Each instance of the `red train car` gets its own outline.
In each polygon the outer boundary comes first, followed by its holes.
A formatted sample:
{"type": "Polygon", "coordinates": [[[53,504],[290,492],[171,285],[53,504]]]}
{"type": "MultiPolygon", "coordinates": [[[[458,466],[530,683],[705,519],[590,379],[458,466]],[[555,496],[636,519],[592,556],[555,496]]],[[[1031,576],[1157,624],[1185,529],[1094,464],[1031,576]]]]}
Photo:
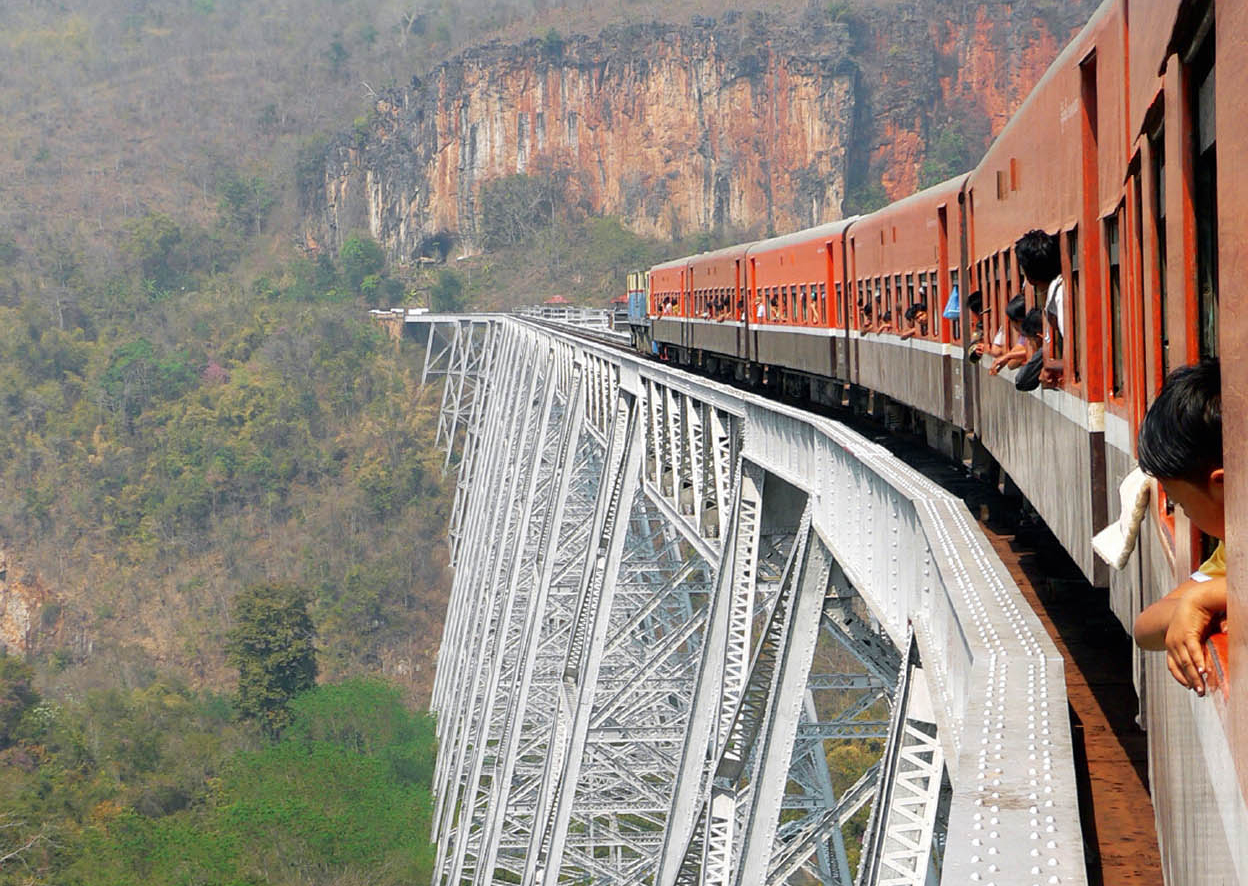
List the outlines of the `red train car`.
{"type": "Polygon", "coordinates": [[[989,340],[1007,331],[1004,307],[1013,295],[1025,294],[1029,308],[1045,305],[1049,292],[1036,293],[1024,280],[1013,248],[1020,235],[1034,228],[1058,236],[1063,259],[1063,314],[1056,326],[1064,369],[1059,388],[1022,394],[1014,388],[1014,372],[967,374],[973,405],[969,426],[1045,520],[1090,580],[1104,584],[1109,570],[1094,556],[1090,538],[1106,523],[1109,498],[1118,488],[1104,472],[1106,425],[1111,424],[1110,438],[1121,447],[1127,444],[1127,426],[1112,417],[1105,407],[1107,353],[1102,292],[1112,278],[1117,312],[1124,268],[1121,253],[1119,208],[1125,171],[1125,10],[1121,4],[1106,3],[1059,56],[968,178],[965,200],[968,230],[968,273],[992,308],[984,333],[989,340]],[[1074,476],[1077,496],[1054,478],[1074,476]]]}
{"type": "MultiPolygon", "coordinates": [[[[654,338],[670,361],[729,373],[822,402],[872,403],[925,429],[930,444],[999,469],[1027,498],[1091,581],[1108,589],[1111,606],[1128,630],[1138,611],[1169,591],[1199,563],[1212,543],[1162,497],[1155,502],[1128,567],[1112,573],[1092,555],[1091,537],[1118,513],[1117,488],[1135,464],[1135,441],[1142,417],[1170,369],[1244,345],[1248,330],[1241,299],[1219,299],[1220,281],[1242,279],[1248,269],[1243,206],[1248,205],[1248,184],[1224,171],[1248,144],[1248,117],[1239,105],[1248,94],[1248,3],[1225,0],[1107,0],[1060,55],[973,171],[857,219],[657,266],[650,275],[654,338]],[[982,295],[986,340],[1004,331],[1004,306],[1014,294],[1045,310],[1047,387],[1023,393],[1008,369],[997,375],[969,358],[974,318],[964,309],[952,323],[940,316],[956,286],[962,308],[973,289],[982,295]],[[1021,275],[1014,244],[1031,229],[1057,238],[1061,283],[1038,293],[1021,275]],[[898,336],[899,316],[925,293],[929,322],[907,339],[898,336]],[[738,296],[727,316],[695,316],[706,295],[723,302],[724,291],[738,296]],[[866,327],[858,303],[870,303],[874,322],[866,327]],[[892,312],[893,325],[879,332],[883,312],[892,312]]],[[[1162,655],[1134,652],[1133,672],[1149,736],[1150,774],[1168,884],[1248,883],[1248,630],[1248,574],[1236,552],[1248,546],[1248,367],[1230,359],[1222,368],[1231,632],[1217,643],[1231,679],[1209,700],[1196,700],[1167,675],[1162,655]]]]}
{"type": "MultiPolygon", "coordinates": [[[[851,335],[852,369],[848,381],[903,402],[952,426],[961,424],[965,413],[961,377],[962,347],[953,348],[953,325],[941,315],[948,295],[960,280],[959,261],[962,226],[960,204],[964,175],[927,189],[856,221],[849,230],[847,245],[849,265],[848,288],[860,302],[870,303],[874,329],[889,315],[892,331],[899,332],[910,325],[905,319],[906,310],[921,301],[927,308],[927,327],[913,329],[913,337],[905,340],[894,334],[863,333],[864,312],[857,310],[856,331],[851,335]],[[895,371],[900,360],[908,369],[903,373],[895,371]]],[[[950,437],[941,448],[953,445],[950,437]]]]}
{"type": "Polygon", "coordinates": [[[838,375],[838,359],[844,359],[843,348],[837,348],[843,337],[834,333],[834,327],[844,328],[837,305],[844,268],[844,232],[854,220],[850,219],[751,244],[747,254],[750,287],[748,315],[753,326],[749,341],[751,358],[758,364],[805,372],[820,378],[838,375]]]}

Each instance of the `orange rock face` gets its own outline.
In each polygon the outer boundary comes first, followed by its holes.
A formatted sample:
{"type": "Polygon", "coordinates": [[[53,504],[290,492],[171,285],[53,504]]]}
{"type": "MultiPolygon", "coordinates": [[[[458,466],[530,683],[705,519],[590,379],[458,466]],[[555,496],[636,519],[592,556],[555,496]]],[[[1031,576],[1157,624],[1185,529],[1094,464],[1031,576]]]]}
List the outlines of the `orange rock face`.
{"type": "Polygon", "coordinates": [[[453,232],[471,248],[482,242],[481,185],[518,172],[559,181],[559,200],[589,215],[616,215],[638,233],[666,237],[729,226],[762,234],[794,230],[842,217],[848,188],[879,183],[890,200],[907,195],[923,184],[925,160],[938,131],[959,128],[968,168],[1002,127],[1094,4],[1075,0],[1042,18],[1027,9],[1036,3],[950,5],[931,0],[866,7],[850,22],[830,22],[818,8],[807,13],[808,28],[795,28],[793,20],[726,18],[694,27],[632,26],[552,47],[536,39],[520,45],[488,44],[437,68],[426,81],[382,95],[373,118],[330,151],[319,221],[307,242],[335,246],[353,231],[368,231],[398,262],[412,261],[437,232],[453,232]]]}
{"type": "Polygon", "coordinates": [[[327,221],[338,233],[365,227],[397,257],[410,257],[422,238],[446,229],[471,242],[479,236],[478,199],[482,182],[512,174],[557,169],[565,174],[564,200],[592,215],[618,215],[638,233],[667,236],[726,225],[785,231],[839,218],[844,194],[846,148],[852,122],[854,82],[850,74],[836,72],[835,57],[795,58],[763,49],[746,57],[723,51],[715,35],[684,29],[644,29],[641,45],[629,46],[621,39],[581,40],[568,45],[557,60],[546,57],[534,42],[521,47],[488,47],[439,68],[423,87],[381,100],[368,144],[339,149],[327,183],[327,221]]]}
{"type": "Polygon", "coordinates": [[[0,648],[12,655],[24,655],[34,649],[39,633],[54,628],[58,617],[53,610],[46,608],[56,604],[52,593],[32,576],[18,576],[11,571],[4,552],[0,549],[0,648]]]}

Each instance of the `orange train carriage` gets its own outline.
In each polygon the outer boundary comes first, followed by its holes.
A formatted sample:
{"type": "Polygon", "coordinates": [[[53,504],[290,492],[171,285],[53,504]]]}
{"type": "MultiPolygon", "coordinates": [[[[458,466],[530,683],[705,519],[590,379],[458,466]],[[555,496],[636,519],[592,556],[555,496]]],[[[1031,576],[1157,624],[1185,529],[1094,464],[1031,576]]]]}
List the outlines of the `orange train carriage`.
{"type": "MultiPolygon", "coordinates": [[[[924,426],[929,443],[954,456],[968,449],[998,465],[1032,504],[1091,582],[1109,589],[1110,605],[1124,626],[1193,570],[1209,547],[1181,513],[1157,501],[1127,568],[1112,573],[1092,555],[1091,537],[1118,512],[1117,486],[1134,465],[1135,438],[1143,413],[1169,370],[1208,355],[1246,353],[1248,322],[1243,299],[1219,300],[1219,284],[1248,278],[1248,180],[1226,173],[1248,145],[1248,117],[1240,106],[1248,90],[1248,2],[1177,0],[1107,0],[1059,56],[974,170],[868,215],[656,266],[649,274],[649,322],[633,326],[635,346],[665,359],[836,404],[870,390],[910,411],[924,426]],[[1063,371],[1055,387],[1024,393],[1015,390],[1010,370],[995,376],[967,357],[975,319],[964,309],[967,292],[980,291],[985,307],[983,336],[990,341],[1002,327],[1007,300],[1022,292],[1030,307],[1043,306],[1046,295],[1025,284],[1013,250],[1018,237],[1036,227],[1059,237],[1064,292],[1059,331],[1044,346],[1063,371]],[[866,328],[861,305],[871,305],[873,327],[887,309],[895,322],[919,300],[927,303],[928,322],[908,339],[866,328]]],[[[1248,549],[1248,366],[1229,358],[1223,366],[1231,632],[1220,644],[1230,676],[1223,691],[1197,701],[1168,678],[1162,655],[1135,653],[1133,671],[1149,742],[1152,791],[1167,883],[1248,883],[1248,630],[1248,573],[1236,552],[1248,549]]]]}

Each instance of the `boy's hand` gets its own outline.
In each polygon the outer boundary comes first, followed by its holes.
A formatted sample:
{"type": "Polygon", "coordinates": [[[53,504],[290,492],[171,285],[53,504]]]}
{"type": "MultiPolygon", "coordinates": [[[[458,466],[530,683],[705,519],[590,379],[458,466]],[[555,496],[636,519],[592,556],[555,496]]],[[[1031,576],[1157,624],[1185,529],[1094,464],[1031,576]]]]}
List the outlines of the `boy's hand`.
{"type": "Polygon", "coordinates": [[[1218,577],[1205,582],[1192,583],[1178,599],[1165,636],[1168,669],[1179,683],[1203,697],[1208,689],[1216,688],[1216,670],[1210,666],[1205,648],[1205,642],[1225,612],[1227,595],[1225,577],[1218,577]]]}

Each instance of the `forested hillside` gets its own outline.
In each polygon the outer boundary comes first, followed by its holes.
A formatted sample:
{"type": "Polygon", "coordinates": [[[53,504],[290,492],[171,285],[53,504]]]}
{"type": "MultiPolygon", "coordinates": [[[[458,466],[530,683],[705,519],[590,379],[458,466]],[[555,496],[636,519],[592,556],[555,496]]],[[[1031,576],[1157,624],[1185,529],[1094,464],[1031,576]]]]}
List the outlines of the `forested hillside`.
{"type": "MultiPolygon", "coordinates": [[[[5,0],[0,14],[0,884],[395,884],[428,881],[428,788],[433,750],[432,722],[411,712],[427,704],[447,591],[445,533],[451,490],[432,442],[438,393],[419,389],[420,347],[388,341],[366,320],[368,307],[404,302],[494,308],[557,295],[596,303],[619,290],[624,271],[743,236],[730,214],[725,222],[630,230],[625,217],[566,199],[568,178],[522,174],[482,183],[480,242],[463,262],[456,234],[420,243],[431,263],[374,241],[368,213],[345,216],[331,238],[320,236],[327,163],[380,137],[379,97],[401,95],[470,47],[500,41],[474,57],[511,56],[518,45],[554,56],[566,43],[589,44],[605,29],[714,32],[722,7],[708,0],[550,3],[542,0],[87,0],[74,4],[5,0]],[[297,629],[270,627],[264,617],[297,609],[297,629]],[[296,643],[299,668],[282,670],[296,643]]],[[[990,127],[976,120],[969,142],[945,121],[920,122],[904,76],[884,85],[849,168],[850,193],[816,181],[807,189],[866,203],[883,197],[896,145],[909,169],[934,177],[974,156],[990,127]]],[[[811,21],[852,41],[860,77],[887,68],[942,83],[939,62],[905,46],[905,33],[934,3],[749,2],[737,5],[738,21],[811,21]],[[878,51],[862,40],[885,33],[878,51]]],[[[1039,2],[998,5],[1051,36],[1069,28],[1081,5],[1039,2]]],[[[997,44],[986,37],[958,56],[983,65],[997,44]]],[[[1021,88],[1012,80],[992,94],[1009,97],[1021,88]]]]}

